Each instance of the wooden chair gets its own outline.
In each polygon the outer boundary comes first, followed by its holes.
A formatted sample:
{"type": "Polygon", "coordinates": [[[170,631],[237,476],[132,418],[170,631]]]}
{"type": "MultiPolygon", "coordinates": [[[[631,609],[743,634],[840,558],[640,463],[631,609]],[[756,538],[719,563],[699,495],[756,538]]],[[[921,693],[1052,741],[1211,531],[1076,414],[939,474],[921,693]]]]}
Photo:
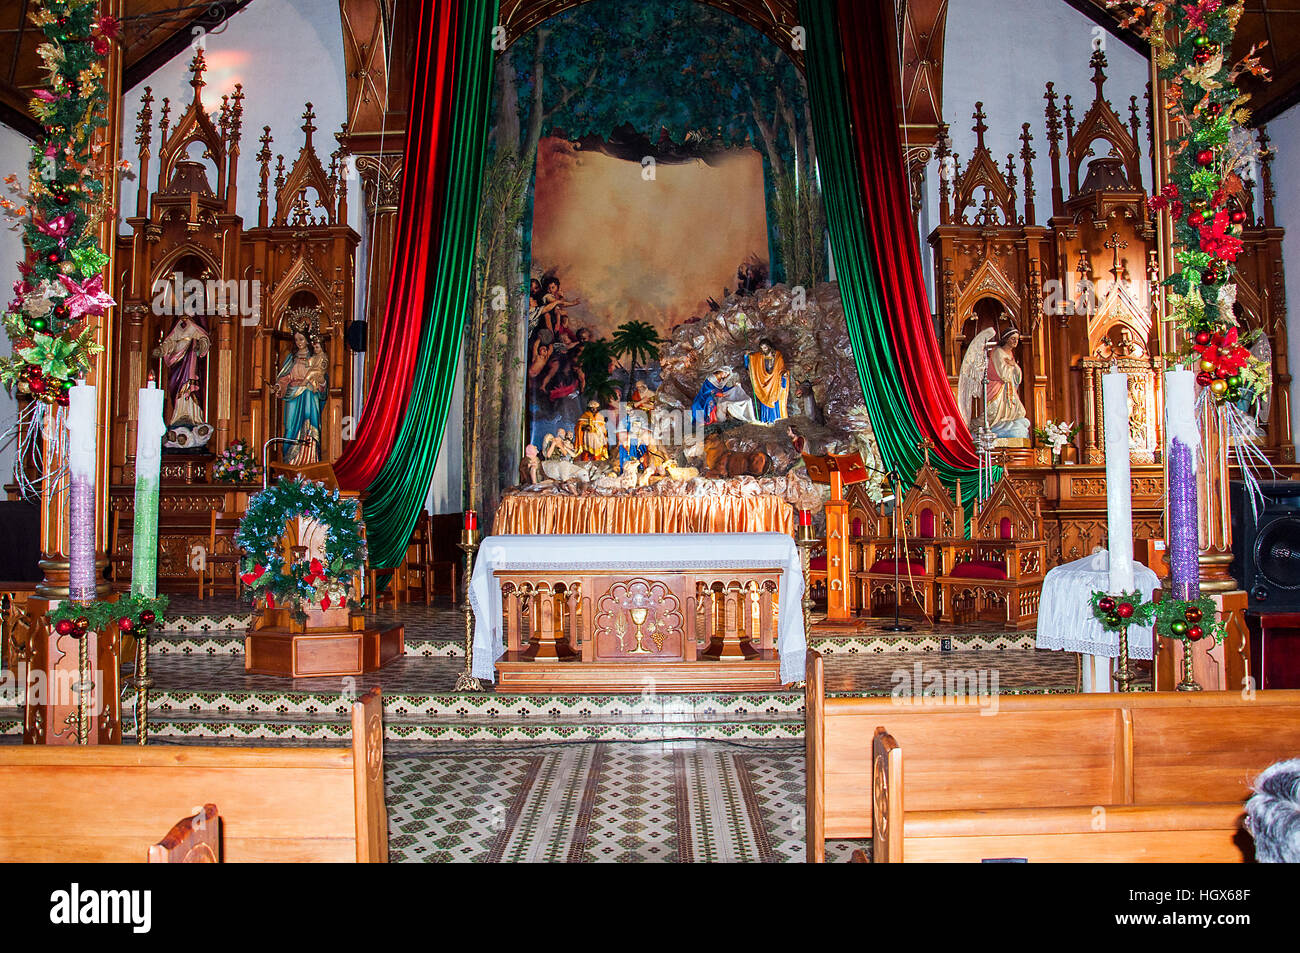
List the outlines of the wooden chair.
{"type": "Polygon", "coordinates": [[[161,841],[149,847],[147,858],[148,863],[221,863],[220,817],[214,804],[206,804],[192,815],[178,822],[161,841]]]}
{"type": "MultiPolygon", "coordinates": [[[[366,595],[368,599],[368,606],[371,611],[377,610],[381,602],[391,602],[395,609],[402,601],[410,601],[405,597],[406,587],[406,574],[405,563],[392,568],[376,567],[371,564],[368,555],[365,565],[366,595]],[[378,583],[379,579],[387,579],[390,583],[382,594],[379,590],[378,583]]],[[[366,532],[363,526],[363,537],[366,532]]]]}
{"type": "Polygon", "coordinates": [[[895,598],[895,565],[898,561],[898,585],[906,594],[901,603],[902,609],[918,609],[932,618],[936,613],[937,582],[943,571],[942,560],[946,546],[961,540],[965,527],[959,485],[955,502],[930,464],[927,446],[924,460],[902,502],[896,501],[894,513],[888,524],[888,533],[863,538],[863,569],[859,574],[862,607],[869,615],[883,615],[893,611],[895,598]]]}
{"type": "Polygon", "coordinates": [[[944,562],[947,568],[939,580],[941,612],[944,621],[956,623],[959,615],[1001,622],[1010,630],[1035,626],[1043,580],[1046,570],[1046,544],[1040,507],[1037,501],[1033,511],[1018,495],[1006,470],[988,498],[978,506],[972,522],[971,539],[948,542],[944,562]]]}
{"type": "Polygon", "coordinates": [[[243,591],[240,577],[240,564],[243,554],[234,544],[239,527],[239,519],[229,517],[223,512],[211,512],[207,549],[196,570],[198,577],[198,597],[200,601],[216,593],[218,576],[229,572],[231,580],[231,588],[237,599],[243,591]]]}
{"type": "Polygon", "coordinates": [[[866,591],[866,572],[876,561],[876,546],[883,541],[892,554],[893,543],[890,533],[889,518],[884,515],[878,505],[870,499],[864,484],[854,484],[845,491],[845,499],[849,503],[848,522],[851,590],[849,603],[857,615],[868,605],[866,591]]]}
{"type": "Polygon", "coordinates": [[[410,603],[413,591],[418,591],[423,597],[425,605],[432,604],[436,582],[436,575],[441,571],[447,571],[451,601],[454,606],[457,602],[458,584],[458,565],[456,561],[437,560],[435,556],[433,523],[427,511],[422,511],[416,526],[416,530],[408,547],[405,569],[405,600],[410,603]]]}

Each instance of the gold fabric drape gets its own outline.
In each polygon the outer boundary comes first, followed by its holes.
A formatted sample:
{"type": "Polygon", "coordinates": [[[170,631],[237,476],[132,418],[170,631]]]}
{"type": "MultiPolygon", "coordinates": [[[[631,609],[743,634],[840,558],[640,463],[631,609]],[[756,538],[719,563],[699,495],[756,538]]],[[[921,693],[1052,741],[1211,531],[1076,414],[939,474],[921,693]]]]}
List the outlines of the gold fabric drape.
{"type": "Polygon", "coordinates": [[[493,535],[526,534],[616,534],[778,532],[794,535],[795,527],[793,507],[783,498],[768,494],[751,497],[645,497],[551,496],[518,494],[505,496],[496,512],[493,523],[493,535]]]}

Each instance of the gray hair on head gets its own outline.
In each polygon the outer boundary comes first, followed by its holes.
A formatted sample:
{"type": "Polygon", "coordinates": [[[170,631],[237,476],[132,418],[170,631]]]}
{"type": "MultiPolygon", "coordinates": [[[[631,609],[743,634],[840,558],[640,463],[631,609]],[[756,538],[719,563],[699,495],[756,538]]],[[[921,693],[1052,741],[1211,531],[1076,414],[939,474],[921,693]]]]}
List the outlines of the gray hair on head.
{"type": "Polygon", "coordinates": [[[1254,793],[1246,803],[1246,827],[1255,840],[1256,861],[1275,863],[1300,863],[1300,757],[1275,763],[1263,771],[1254,781],[1254,793]]]}

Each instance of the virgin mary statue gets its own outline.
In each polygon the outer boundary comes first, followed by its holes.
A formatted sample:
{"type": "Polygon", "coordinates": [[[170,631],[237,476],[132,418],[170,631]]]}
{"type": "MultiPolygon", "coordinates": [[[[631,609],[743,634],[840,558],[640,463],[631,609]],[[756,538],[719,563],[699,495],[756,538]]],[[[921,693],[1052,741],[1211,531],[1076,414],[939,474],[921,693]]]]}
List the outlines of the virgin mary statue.
{"type": "Polygon", "coordinates": [[[286,444],[282,454],[284,462],[298,467],[321,461],[321,442],[320,431],[322,411],[328,388],[328,358],[324,351],[318,334],[296,329],[293,334],[294,350],[289,353],[282,365],[275,383],[275,394],[284,401],[284,437],[297,442],[286,444]]]}

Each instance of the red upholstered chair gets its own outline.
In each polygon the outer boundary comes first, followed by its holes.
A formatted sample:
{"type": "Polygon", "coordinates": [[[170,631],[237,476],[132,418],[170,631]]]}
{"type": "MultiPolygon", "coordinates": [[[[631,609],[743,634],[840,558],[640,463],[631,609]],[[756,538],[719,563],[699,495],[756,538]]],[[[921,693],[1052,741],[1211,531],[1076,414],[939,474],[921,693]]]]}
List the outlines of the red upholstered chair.
{"type": "Polygon", "coordinates": [[[1028,628],[1035,624],[1046,562],[1046,546],[1039,502],[1031,509],[1017,493],[1008,473],[1004,470],[1003,476],[972,518],[972,538],[948,543],[944,561],[947,569],[939,579],[941,617],[948,622],[968,621],[974,618],[1000,622],[1008,629],[1028,628]]]}
{"type": "Polygon", "coordinates": [[[893,519],[898,519],[900,540],[896,539],[893,522],[861,549],[863,557],[858,577],[861,588],[861,606],[870,615],[887,615],[895,611],[895,564],[897,560],[898,587],[902,590],[901,611],[921,611],[932,618],[936,610],[936,583],[940,575],[946,546],[961,539],[964,523],[959,488],[955,500],[947,491],[935,470],[930,466],[927,447],[925,458],[901,504],[897,504],[893,519]]]}

